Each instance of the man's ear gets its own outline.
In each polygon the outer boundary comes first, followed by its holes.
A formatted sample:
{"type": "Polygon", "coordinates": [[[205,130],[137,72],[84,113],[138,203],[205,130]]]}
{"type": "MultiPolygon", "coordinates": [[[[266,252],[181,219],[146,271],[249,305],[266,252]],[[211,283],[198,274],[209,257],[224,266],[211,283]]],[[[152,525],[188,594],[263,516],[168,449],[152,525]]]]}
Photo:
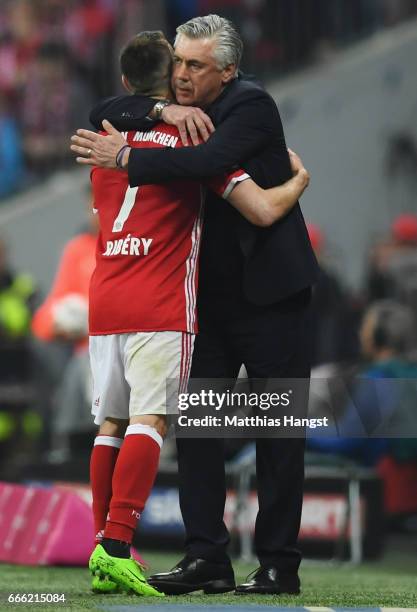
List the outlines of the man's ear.
{"type": "Polygon", "coordinates": [[[222,74],[222,83],[225,84],[229,83],[235,76],[236,74],[236,65],[232,64],[230,64],[225,68],[223,69],[222,74]]]}
{"type": "Polygon", "coordinates": [[[134,91],[128,80],[123,73],[121,78],[124,88],[130,93],[134,93],[134,91]]]}

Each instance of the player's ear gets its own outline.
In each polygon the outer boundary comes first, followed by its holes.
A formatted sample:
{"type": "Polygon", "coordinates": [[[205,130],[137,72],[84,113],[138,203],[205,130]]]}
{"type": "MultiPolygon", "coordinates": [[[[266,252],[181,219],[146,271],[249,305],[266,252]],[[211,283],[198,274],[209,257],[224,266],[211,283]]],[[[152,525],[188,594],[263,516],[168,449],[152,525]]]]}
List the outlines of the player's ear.
{"type": "Polygon", "coordinates": [[[222,80],[223,84],[227,84],[228,83],[235,77],[236,73],[236,65],[234,64],[230,64],[223,69],[222,74],[222,80]]]}
{"type": "Polygon", "coordinates": [[[121,78],[124,88],[130,93],[134,93],[134,91],[128,80],[123,73],[121,78]]]}

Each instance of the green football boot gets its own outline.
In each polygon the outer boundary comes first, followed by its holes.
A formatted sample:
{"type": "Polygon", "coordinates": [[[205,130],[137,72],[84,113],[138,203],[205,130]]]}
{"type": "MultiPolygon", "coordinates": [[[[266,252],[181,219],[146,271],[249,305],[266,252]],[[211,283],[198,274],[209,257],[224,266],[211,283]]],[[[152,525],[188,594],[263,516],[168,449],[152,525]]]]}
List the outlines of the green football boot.
{"type": "MultiPolygon", "coordinates": [[[[106,583],[104,587],[107,593],[111,592],[110,589],[110,584],[114,583],[117,587],[123,591],[133,591],[136,595],[155,597],[162,597],[165,595],[149,585],[144,576],[140,565],[132,558],[128,559],[110,556],[105,550],[102,545],[98,544],[91,555],[89,562],[89,568],[93,576],[93,580],[94,586],[100,581],[106,583]],[[99,578],[96,582],[94,578],[99,578]]],[[[103,589],[99,592],[103,593],[103,589]]],[[[99,585],[100,588],[104,585],[99,585]]]]}
{"type": "Polygon", "coordinates": [[[92,591],[97,594],[114,594],[122,592],[118,585],[114,582],[107,576],[102,577],[99,570],[97,570],[97,575],[93,575],[91,587],[92,591]]]}

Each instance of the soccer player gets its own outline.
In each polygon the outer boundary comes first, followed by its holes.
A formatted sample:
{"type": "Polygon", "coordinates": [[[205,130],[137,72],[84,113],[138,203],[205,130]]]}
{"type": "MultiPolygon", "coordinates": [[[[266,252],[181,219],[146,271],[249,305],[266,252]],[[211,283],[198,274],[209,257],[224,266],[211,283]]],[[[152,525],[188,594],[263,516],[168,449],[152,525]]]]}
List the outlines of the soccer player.
{"type": "MultiPolygon", "coordinates": [[[[93,510],[97,545],[90,559],[89,566],[93,574],[93,589],[102,592],[116,589],[133,590],[137,595],[158,596],[162,595],[145,581],[141,568],[130,556],[130,543],[156,476],[161,446],[166,430],[166,379],[179,379],[179,390],[184,390],[187,383],[195,334],[197,330],[196,303],[198,255],[202,221],[204,187],[192,181],[177,181],[162,185],[146,185],[139,188],[129,188],[127,172],[95,167],[92,172],[94,204],[99,216],[100,231],[97,244],[96,263],[90,286],[90,354],[94,384],[93,413],[100,428],[92,452],[90,473],[93,497],[93,510]]],[[[260,189],[242,169],[211,181],[207,185],[227,199],[253,223],[268,225],[288,212],[307,186],[309,178],[299,159],[292,155],[294,177],[283,185],[267,190],[260,189]]],[[[162,99],[172,96],[169,85],[172,63],[172,48],[160,32],[144,32],[134,37],[122,51],[120,60],[124,86],[133,94],[139,93],[162,99]]],[[[177,128],[160,122],[147,131],[132,131],[125,134],[127,147],[182,147],[177,128]]],[[[123,146],[117,157],[118,166],[123,155],[123,146]]]]}

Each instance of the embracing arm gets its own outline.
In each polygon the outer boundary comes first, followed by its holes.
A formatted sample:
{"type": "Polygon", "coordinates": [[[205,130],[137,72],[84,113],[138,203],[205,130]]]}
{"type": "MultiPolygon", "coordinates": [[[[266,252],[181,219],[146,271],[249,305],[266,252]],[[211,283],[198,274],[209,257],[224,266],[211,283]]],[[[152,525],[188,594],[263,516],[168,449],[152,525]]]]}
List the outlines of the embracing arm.
{"type": "Polygon", "coordinates": [[[156,100],[146,96],[138,95],[124,95],[107,98],[99,102],[93,109],[90,114],[90,121],[97,130],[102,130],[102,122],[106,119],[119,130],[123,131],[133,129],[148,129],[151,123],[147,117],[155,105],[156,100]]]}
{"type": "Polygon", "coordinates": [[[148,130],[160,119],[170,125],[175,125],[178,129],[183,146],[189,146],[188,136],[194,145],[199,144],[201,138],[205,143],[214,130],[214,126],[209,116],[204,113],[199,107],[182,106],[171,104],[164,108],[160,117],[156,116],[155,107],[158,99],[136,94],[107,98],[96,105],[90,114],[90,121],[97,130],[103,130],[103,121],[107,120],[118,130],[124,131],[135,130],[148,130]]]}
{"type": "MultiPolygon", "coordinates": [[[[194,147],[170,148],[129,149],[122,135],[109,122],[103,121],[103,127],[110,135],[105,136],[83,129],[77,130],[77,134],[72,137],[71,149],[79,155],[77,162],[81,164],[112,168],[116,167],[116,159],[121,166],[128,169],[130,187],[162,183],[180,179],[198,180],[221,175],[242,166],[243,161],[256,155],[274,141],[287,161],[288,159],[281,121],[275,103],[263,90],[257,89],[251,91],[243,91],[230,102],[220,118],[218,126],[207,142],[194,147]],[[118,155],[123,146],[124,151],[120,159],[118,155]]],[[[176,107],[166,107],[165,111],[176,107]]]]}
{"type": "Polygon", "coordinates": [[[268,189],[261,188],[251,179],[237,183],[226,199],[235,208],[252,224],[263,227],[268,227],[285,216],[295,206],[302,194],[309,185],[310,177],[308,172],[304,167],[301,160],[294,152],[290,150],[291,167],[293,172],[293,177],[284,184],[268,189]]]}
{"type": "MultiPolygon", "coordinates": [[[[271,126],[274,115],[277,111],[274,103],[265,93],[257,91],[242,99],[218,125],[208,141],[195,147],[142,149],[132,149],[129,154],[128,166],[129,182],[132,187],[137,185],[166,182],[183,178],[197,180],[220,175],[241,164],[243,160],[255,155],[258,150],[268,145],[276,135],[271,126]]],[[[282,132],[278,136],[285,142],[282,132]]]]}

